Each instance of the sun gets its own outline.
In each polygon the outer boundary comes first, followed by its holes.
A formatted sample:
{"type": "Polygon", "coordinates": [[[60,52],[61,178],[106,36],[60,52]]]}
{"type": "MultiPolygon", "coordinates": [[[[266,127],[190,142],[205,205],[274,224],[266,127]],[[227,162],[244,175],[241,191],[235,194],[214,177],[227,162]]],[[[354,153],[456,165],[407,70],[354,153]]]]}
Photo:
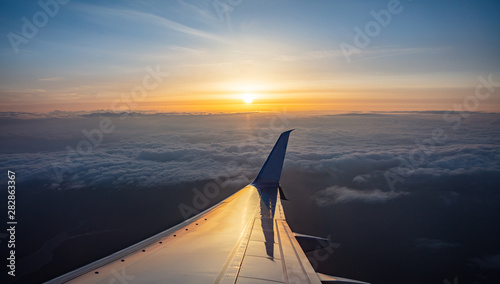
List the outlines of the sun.
{"type": "Polygon", "coordinates": [[[251,93],[246,93],[241,95],[243,96],[241,97],[245,103],[249,104],[252,103],[255,98],[255,95],[251,93]]]}

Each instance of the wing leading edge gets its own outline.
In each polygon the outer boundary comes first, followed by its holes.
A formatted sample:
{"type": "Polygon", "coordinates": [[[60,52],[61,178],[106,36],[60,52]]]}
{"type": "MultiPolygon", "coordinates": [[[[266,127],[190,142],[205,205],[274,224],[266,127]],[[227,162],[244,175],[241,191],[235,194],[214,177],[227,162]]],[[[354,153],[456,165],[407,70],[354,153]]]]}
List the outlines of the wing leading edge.
{"type": "Polygon", "coordinates": [[[314,237],[293,233],[287,224],[279,196],[279,183],[290,131],[282,133],[258,175],[252,183],[211,208],[175,226],[130,247],[52,280],[47,283],[209,283],[234,283],[238,284],[257,283],[365,283],[316,273],[307,258],[298,241],[306,242],[314,237]]]}

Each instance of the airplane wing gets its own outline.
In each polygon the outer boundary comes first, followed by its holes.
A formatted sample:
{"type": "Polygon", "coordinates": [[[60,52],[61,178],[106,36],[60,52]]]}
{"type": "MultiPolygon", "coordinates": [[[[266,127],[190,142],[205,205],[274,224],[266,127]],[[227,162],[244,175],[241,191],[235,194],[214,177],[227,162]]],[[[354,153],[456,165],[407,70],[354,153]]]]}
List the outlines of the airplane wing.
{"type": "Polygon", "coordinates": [[[307,258],[302,248],[311,247],[319,238],[293,233],[286,221],[281,203],[279,182],[290,131],[282,133],[258,175],[253,182],[213,207],[173,227],[138,243],[90,264],[54,279],[47,283],[176,283],[231,283],[242,284],[253,283],[257,284],[296,283],[365,283],[316,273],[307,258]]]}

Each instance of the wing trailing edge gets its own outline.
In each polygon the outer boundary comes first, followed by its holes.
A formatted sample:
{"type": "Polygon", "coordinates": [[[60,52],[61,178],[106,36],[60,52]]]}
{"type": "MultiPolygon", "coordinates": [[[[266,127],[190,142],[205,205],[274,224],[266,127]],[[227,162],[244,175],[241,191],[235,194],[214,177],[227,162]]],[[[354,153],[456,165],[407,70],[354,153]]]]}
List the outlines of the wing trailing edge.
{"type": "Polygon", "coordinates": [[[344,278],[333,276],[328,275],[320,273],[316,273],[319,278],[322,284],[332,283],[333,284],[371,284],[369,283],[360,281],[344,278]]]}

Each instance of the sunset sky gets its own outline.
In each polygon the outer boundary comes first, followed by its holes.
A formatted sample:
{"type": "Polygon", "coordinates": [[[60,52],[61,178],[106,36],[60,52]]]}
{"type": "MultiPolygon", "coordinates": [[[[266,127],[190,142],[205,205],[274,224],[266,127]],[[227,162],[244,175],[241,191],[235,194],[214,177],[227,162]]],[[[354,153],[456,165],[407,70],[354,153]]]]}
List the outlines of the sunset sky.
{"type": "MultiPolygon", "coordinates": [[[[35,1],[2,1],[0,40],[0,111],[33,112],[114,110],[177,112],[229,112],[268,111],[285,106],[288,110],[309,112],[443,110],[452,109],[474,94],[479,76],[500,82],[500,1],[306,1],[290,0],[268,1],[241,0],[223,1],[69,1],[65,4],[48,0],[45,9],[35,1]],[[162,74],[155,78],[151,75],[152,69],[162,74]]],[[[475,111],[500,112],[500,99],[494,95],[479,104],[475,111]]],[[[499,82],[489,87],[500,89],[499,82]]]]}
{"type": "MultiPolygon", "coordinates": [[[[500,0],[241,0],[0,0],[0,172],[16,172],[18,230],[17,275],[2,283],[42,283],[133,244],[185,220],[179,207],[197,201],[198,190],[216,182],[222,189],[203,210],[223,200],[255,179],[281,132],[292,129],[280,184],[289,200],[282,205],[293,232],[330,238],[338,247],[318,264],[317,272],[375,283],[500,283],[500,193],[500,0]]],[[[8,236],[4,230],[0,235],[1,247],[8,236]]],[[[7,174],[0,176],[0,183],[7,185],[7,174]]],[[[7,207],[7,190],[3,193],[4,203],[7,207]]]]}

